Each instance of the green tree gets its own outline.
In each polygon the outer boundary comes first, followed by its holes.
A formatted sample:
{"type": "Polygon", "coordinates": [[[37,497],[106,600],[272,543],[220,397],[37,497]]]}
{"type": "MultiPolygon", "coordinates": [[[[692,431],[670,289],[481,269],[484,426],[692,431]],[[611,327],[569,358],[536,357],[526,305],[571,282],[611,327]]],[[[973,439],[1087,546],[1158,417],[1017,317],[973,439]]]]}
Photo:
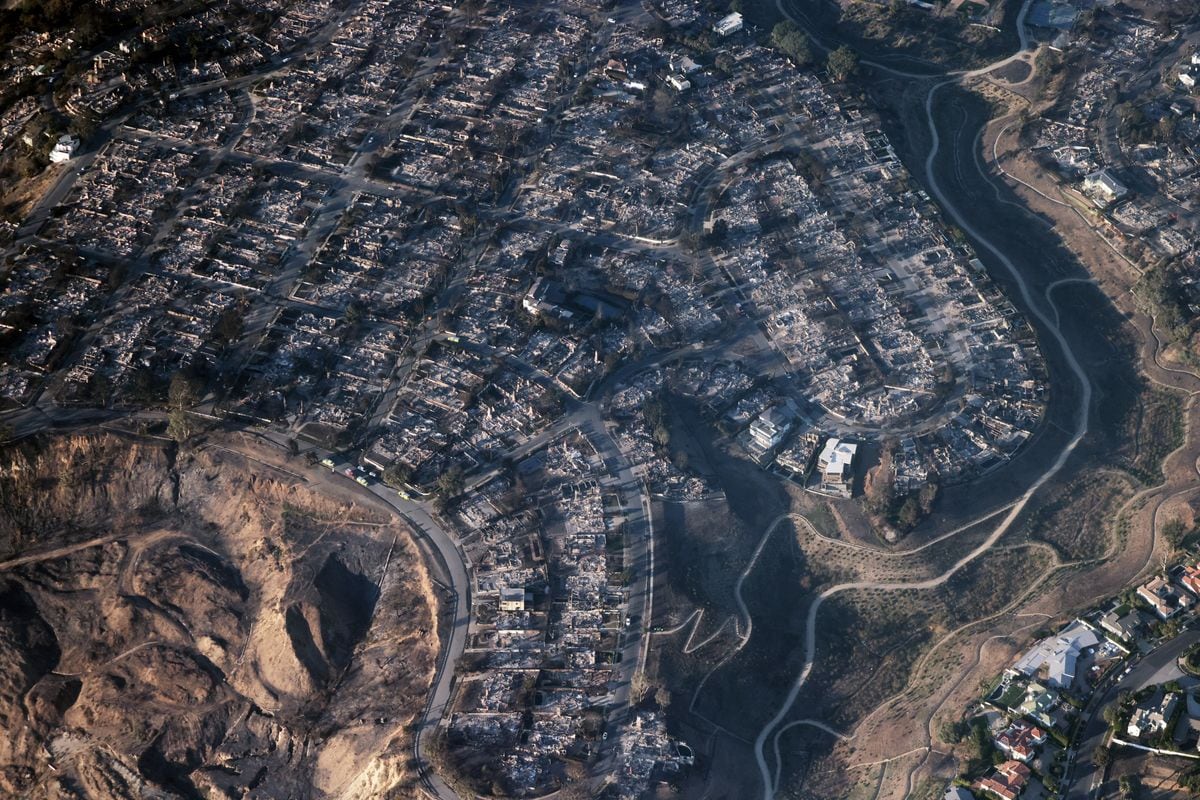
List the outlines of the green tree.
{"type": "Polygon", "coordinates": [[[362,302],[356,299],[350,302],[347,306],[344,312],[344,318],[347,323],[354,325],[362,321],[365,315],[365,308],[362,302]]]}
{"type": "Polygon", "coordinates": [[[713,224],[707,238],[711,244],[718,244],[723,242],[727,239],[729,230],[729,224],[727,220],[722,217],[716,219],[713,224]]]}
{"type": "Polygon", "coordinates": [[[113,389],[111,380],[105,373],[97,371],[89,380],[86,388],[88,397],[92,400],[107,406],[111,399],[113,389]]]}
{"type": "Polygon", "coordinates": [[[1176,550],[1182,541],[1185,533],[1185,527],[1183,521],[1177,518],[1173,518],[1163,525],[1161,531],[1164,540],[1172,550],[1176,550]]]}
{"type": "Polygon", "coordinates": [[[891,507],[893,494],[895,473],[894,468],[894,460],[897,443],[895,439],[889,438],[883,442],[880,454],[880,460],[877,466],[869,472],[865,487],[865,503],[868,509],[877,514],[885,514],[891,507]]]}
{"type": "Polygon", "coordinates": [[[1193,796],[1200,796],[1200,768],[1195,768],[1179,778],[1179,784],[1184,788],[1189,790],[1193,796]]]}
{"type": "Polygon", "coordinates": [[[30,178],[36,175],[41,171],[42,167],[36,158],[26,154],[19,154],[15,156],[13,163],[15,170],[20,177],[25,178],[30,178]]]}
{"type": "Polygon", "coordinates": [[[690,253],[694,253],[700,250],[704,241],[701,235],[690,229],[685,229],[678,234],[678,241],[683,250],[690,253]]]}
{"type": "Polygon", "coordinates": [[[845,44],[830,53],[827,59],[826,67],[833,81],[843,82],[858,72],[858,58],[854,51],[845,44]]]}
{"type": "MultiPolygon", "coordinates": [[[[478,224],[478,215],[473,211],[463,206],[456,209],[460,227],[460,232],[463,237],[473,236],[478,224]]],[[[579,90],[582,90],[582,85],[579,90]]]]}
{"type": "Polygon", "coordinates": [[[174,408],[169,412],[167,434],[178,443],[182,443],[189,439],[195,432],[195,428],[191,418],[182,408],[174,408]]]}
{"type": "Polygon", "coordinates": [[[918,494],[918,500],[922,514],[929,514],[938,495],[939,489],[939,484],[936,475],[931,475],[925,484],[923,484],[918,494]]]}
{"type": "Polygon", "coordinates": [[[1176,120],[1170,115],[1163,115],[1155,125],[1156,137],[1161,143],[1169,143],[1175,140],[1176,126],[1176,120]]]}
{"type": "Polygon", "coordinates": [[[383,482],[388,486],[395,489],[400,489],[407,485],[411,478],[411,469],[405,464],[397,462],[388,466],[384,471],[382,475],[383,482]]]}
{"type": "Polygon", "coordinates": [[[652,434],[655,442],[662,447],[668,447],[671,440],[669,429],[664,425],[660,423],[654,427],[652,434]]]}
{"type": "Polygon", "coordinates": [[[1116,106],[1114,110],[1118,116],[1120,124],[1119,132],[1121,136],[1132,139],[1136,143],[1144,143],[1150,136],[1151,126],[1145,115],[1144,109],[1129,102],[1125,102],[1116,106]]]}
{"type": "Polygon", "coordinates": [[[939,737],[941,741],[947,744],[956,744],[962,742],[963,740],[970,731],[970,727],[965,721],[947,721],[940,726],[939,731],[939,737]]]}
{"type": "Polygon", "coordinates": [[[131,374],[128,393],[130,398],[141,405],[152,405],[161,404],[163,398],[162,391],[162,382],[151,368],[143,366],[135,369],[131,374]]]}
{"type": "Polygon", "coordinates": [[[98,124],[95,118],[89,114],[85,113],[81,113],[71,118],[68,128],[70,133],[80,139],[84,144],[94,136],[98,128],[98,124]]]}
{"type": "Polygon", "coordinates": [[[919,502],[915,496],[910,493],[906,498],[898,512],[897,517],[898,523],[906,529],[911,528],[921,519],[921,511],[919,502]]]}
{"type": "Polygon", "coordinates": [[[813,59],[811,49],[807,37],[792,20],[783,20],[775,25],[770,36],[770,42],[772,46],[799,66],[805,66],[811,64],[813,59]]]}
{"type": "Polygon", "coordinates": [[[198,402],[202,388],[202,383],[196,375],[188,370],[179,370],[174,373],[171,378],[168,391],[168,400],[171,408],[180,409],[193,406],[198,402]]]}
{"type": "Polygon", "coordinates": [[[443,499],[448,500],[462,493],[464,485],[463,474],[460,466],[454,465],[439,475],[436,482],[437,487],[440,494],[443,499]]]}
{"type": "Polygon", "coordinates": [[[1093,750],[1092,757],[1093,764],[1099,767],[1104,767],[1109,763],[1110,757],[1110,753],[1108,749],[1104,744],[1099,745],[1093,750]]]}

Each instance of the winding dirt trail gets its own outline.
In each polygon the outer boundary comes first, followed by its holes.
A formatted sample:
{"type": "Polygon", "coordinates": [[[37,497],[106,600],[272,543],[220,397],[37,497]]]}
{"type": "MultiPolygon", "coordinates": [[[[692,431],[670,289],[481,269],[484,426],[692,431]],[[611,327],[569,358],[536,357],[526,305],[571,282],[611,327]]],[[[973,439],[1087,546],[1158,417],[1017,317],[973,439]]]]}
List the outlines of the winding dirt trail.
{"type": "MultiPolygon", "coordinates": [[[[995,548],[1037,492],[1061,470],[1088,430],[1093,385],[1061,330],[1060,309],[1053,296],[1058,288],[1075,283],[1099,286],[1098,280],[1070,277],[1048,285],[1041,298],[1036,298],[1014,262],[966,219],[942,189],[933,167],[942,145],[932,109],[938,92],[945,86],[980,77],[1016,61],[1027,63],[1031,71],[1017,85],[1033,81],[1036,66],[1024,23],[1031,2],[1025,0],[1016,20],[1021,48],[1011,56],[979,69],[933,75],[906,72],[864,59],[862,63],[896,77],[934,80],[925,97],[925,114],[932,143],[924,161],[928,188],[946,214],[1007,270],[1027,306],[1059,348],[1081,390],[1072,437],[1055,460],[1017,501],[910,551],[889,553],[896,557],[926,549],[1004,512],[1008,513],[985,541],[940,575],[919,581],[850,581],[825,588],[810,605],[805,624],[805,656],[803,665],[784,701],[756,738],[754,750],[762,781],[764,800],[771,800],[779,791],[782,769],[780,738],[787,730],[802,726],[817,728],[843,741],[855,738],[865,722],[909,693],[911,682],[891,700],[859,722],[849,734],[838,731],[820,720],[802,719],[785,723],[815,664],[817,642],[816,625],[823,601],[839,594],[864,589],[895,591],[937,588],[972,561],[995,548]],[[767,740],[772,740],[773,771],[766,755],[767,740]]],[[[1152,497],[1156,501],[1150,513],[1150,547],[1140,573],[1151,567],[1157,550],[1160,511],[1172,501],[1200,490],[1195,481],[1200,468],[1169,470],[1167,465],[1192,454],[1192,415],[1199,390],[1170,381],[1200,378],[1195,371],[1163,364],[1160,357],[1165,347],[1152,318],[1147,325],[1136,325],[1144,335],[1142,356],[1159,371],[1143,370],[1143,375],[1154,384],[1186,393],[1184,441],[1164,459],[1164,481],[1138,492],[1123,505],[1120,514],[1152,497]]],[[[941,638],[919,661],[914,675],[932,654],[973,628],[1013,612],[1029,599],[1030,594],[1061,569],[1096,563],[1110,558],[1120,545],[1114,540],[1105,556],[1065,563],[1052,550],[1052,563],[1019,597],[999,614],[970,622],[941,638]]],[[[882,790],[884,772],[895,762],[918,753],[924,753],[907,772],[906,783],[910,790],[914,777],[934,752],[932,727],[937,713],[970,672],[968,668],[924,718],[925,744],[898,755],[856,766],[880,766],[880,777],[876,793],[882,790]]],[[[992,164],[1005,176],[1031,190],[1052,203],[1078,210],[1009,174],[999,165],[998,140],[1014,124],[1010,115],[992,122],[1004,126],[992,144],[992,164]]],[[[979,663],[988,644],[1009,637],[1028,625],[986,638],[974,648],[972,668],[979,663]]],[[[985,171],[976,151],[973,164],[985,181],[992,184],[997,200],[1015,205],[1001,198],[995,181],[985,171]]],[[[809,526],[811,531],[826,542],[857,550],[880,550],[824,537],[809,526]]],[[[785,5],[786,0],[776,0],[781,14],[800,23],[785,5]]],[[[831,49],[817,39],[813,41],[820,50],[831,49]]],[[[975,139],[983,144],[983,128],[975,139]]]]}
{"type": "Polygon", "coordinates": [[[21,556],[0,562],[0,572],[9,571],[29,564],[60,559],[80,551],[120,541],[124,541],[143,547],[165,538],[176,537],[191,538],[179,532],[167,529],[156,529],[148,532],[131,534],[124,532],[116,532],[78,542],[68,545],[21,556]]]}
{"type": "MultiPolygon", "coordinates": [[[[941,141],[933,111],[933,104],[939,90],[964,78],[977,77],[1027,57],[1029,46],[1024,21],[1031,2],[1026,0],[1017,18],[1017,28],[1022,48],[1013,55],[980,69],[953,74],[931,86],[925,98],[925,112],[931,139],[930,149],[924,163],[928,188],[945,213],[981,247],[987,251],[1008,271],[1029,310],[1044,326],[1060,349],[1071,373],[1079,383],[1081,389],[1074,433],[1055,460],[1008,509],[1008,513],[983,542],[941,574],[925,580],[905,582],[854,581],[837,584],[822,591],[809,606],[805,624],[805,655],[801,670],[774,716],[763,727],[756,738],[754,750],[763,788],[762,800],[772,800],[778,790],[779,770],[772,772],[765,753],[767,740],[782,731],[779,726],[791,711],[813,668],[817,647],[816,624],[823,602],[847,591],[872,590],[889,592],[933,589],[943,585],[964,567],[992,549],[1009,530],[1036,493],[1061,470],[1088,430],[1093,386],[1067,339],[1059,328],[1057,307],[1051,297],[1045,302],[1053,316],[1033,294],[1020,270],[1002,250],[967,220],[942,189],[934,169],[934,163],[940,151],[941,141]]],[[[778,0],[780,10],[787,15],[783,0],[778,0]]],[[[874,66],[894,74],[895,70],[879,65],[874,66]]]]}

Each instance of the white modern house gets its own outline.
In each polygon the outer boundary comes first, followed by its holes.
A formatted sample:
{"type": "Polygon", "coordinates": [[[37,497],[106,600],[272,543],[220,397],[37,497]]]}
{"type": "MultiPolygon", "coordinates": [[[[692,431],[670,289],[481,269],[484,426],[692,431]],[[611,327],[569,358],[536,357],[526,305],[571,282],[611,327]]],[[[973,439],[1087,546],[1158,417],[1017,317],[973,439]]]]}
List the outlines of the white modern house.
{"type": "Polygon", "coordinates": [[[53,163],[60,163],[70,160],[74,155],[77,150],[80,143],[79,139],[71,135],[67,134],[60,137],[55,145],[51,150],[49,154],[49,160],[53,163]]]}
{"type": "Polygon", "coordinates": [[[818,458],[818,468],[821,474],[821,481],[824,486],[846,490],[852,485],[854,476],[854,464],[858,449],[858,445],[835,438],[829,438],[826,442],[818,458]]]}
{"type": "Polygon", "coordinates": [[[743,29],[744,25],[743,16],[737,12],[732,12],[717,22],[713,28],[714,32],[720,36],[724,37],[743,29]]]}
{"type": "Polygon", "coordinates": [[[682,92],[692,87],[690,81],[678,74],[670,74],[665,78],[666,83],[677,92],[682,92]]]}
{"type": "Polygon", "coordinates": [[[751,423],[749,430],[752,440],[763,450],[769,450],[779,445],[786,436],[791,426],[793,419],[792,415],[784,408],[780,406],[775,406],[762,413],[751,423]]]}

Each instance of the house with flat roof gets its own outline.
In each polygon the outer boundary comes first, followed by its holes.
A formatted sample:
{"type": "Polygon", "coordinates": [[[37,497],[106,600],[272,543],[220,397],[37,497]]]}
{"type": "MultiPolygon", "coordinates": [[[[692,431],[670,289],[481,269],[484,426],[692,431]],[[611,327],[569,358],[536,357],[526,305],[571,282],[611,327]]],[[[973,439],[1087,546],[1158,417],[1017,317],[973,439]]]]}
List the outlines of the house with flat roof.
{"type": "Polygon", "coordinates": [[[679,92],[685,91],[691,87],[692,83],[681,75],[672,73],[665,78],[665,82],[672,88],[679,92]]]}
{"type": "Polygon", "coordinates": [[[777,446],[783,441],[791,427],[793,420],[793,414],[784,406],[773,406],[762,413],[749,425],[749,431],[754,443],[764,450],[770,450],[777,446]]]}
{"type": "Polygon", "coordinates": [[[80,143],[78,138],[68,134],[60,137],[49,153],[49,160],[53,163],[59,163],[67,161],[74,157],[74,155],[80,143]]]}
{"type": "Polygon", "coordinates": [[[858,448],[857,444],[834,438],[829,438],[818,457],[818,468],[820,472],[822,484],[829,487],[848,490],[853,483],[854,475],[854,466],[858,448]]]}
{"type": "Polygon", "coordinates": [[[744,25],[744,20],[742,15],[737,12],[732,12],[717,22],[713,27],[713,31],[718,35],[724,37],[743,29],[744,25]]]}
{"type": "Polygon", "coordinates": [[[499,609],[502,611],[521,611],[525,610],[525,591],[524,587],[504,587],[499,590],[499,609]]]}

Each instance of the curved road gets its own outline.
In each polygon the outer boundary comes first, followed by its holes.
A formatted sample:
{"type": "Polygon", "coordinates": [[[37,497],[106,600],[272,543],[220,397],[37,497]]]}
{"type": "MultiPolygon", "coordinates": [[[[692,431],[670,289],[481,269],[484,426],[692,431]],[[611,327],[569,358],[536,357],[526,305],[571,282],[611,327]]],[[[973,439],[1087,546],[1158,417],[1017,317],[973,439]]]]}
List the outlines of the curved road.
{"type": "Polygon", "coordinates": [[[1110,727],[1099,712],[1115,700],[1120,692],[1126,689],[1136,690],[1150,683],[1161,682],[1160,676],[1165,668],[1169,667],[1181,653],[1194,643],[1200,640],[1200,630],[1190,630],[1176,637],[1145,656],[1126,674],[1122,674],[1104,690],[1098,690],[1085,707],[1086,720],[1083,725],[1083,732],[1078,746],[1074,751],[1081,760],[1073,762],[1072,766],[1083,766],[1082,771],[1072,779],[1070,769],[1063,784],[1069,787],[1065,795],[1066,800],[1091,800],[1097,796],[1103,780],[1104,770],[1096,767],[1091,760],[1091,754],[1099,746],[1103,745],[1110,727]]]}
{"type": "MultiPolygon", "coordinates": [[[[1010,258],[966,219],[959,209],[948,199],[938,181],[934,167],[940,148],[940,136],[933,113],[934,99],[941,88],[965,78],[977,77],[1027,57],[1028,41],[1023,22],[1031,1],[1026,0],[1016,20],[1022,47],[1020,51],[987,67],[955,73],[933,85],[926,94],[925,111],[931,138],[930,150],[924,163],[928,188],[945,213],[980,246],[991,254],[1009,272],[1030,312],[1040,321],[1058,344],[1070,370],[1080,384],[1081,390],[1074,434],[1055,460],[1010,508],[1009,512],[986,540],[940,575],[923,581],[893,583],[864,581],[847,582],[831,586],[819,594],[808,608],[805,631],[805,658],[800,672],[777,712],[760,731],[755,742],[755,756],[763,786],[763,800],[772,800],[778,789],[778,775],[773,775],[765,754],[766,742],[773,734],[777,737],[784,729],[779,727],[791,710],[812,669],[816,655],[816,623],[823,601],[845,592],[868,589],[886,591],[898,591],[931,589],[942,585],[961,569],[991,549],[1010,528],[1037,491],[1059,472],[1088,430],[1092,384],[1058,325],[1056,306],[1050,302],[1053,319],[1032,294],[1021,272],[1010,258]]],[[[879,64],[870,64],[878,69],[903,77],[928,77],[897,71],[879,64]]],[[[789,16],[782,0],[777,0],[780,11],[789,16]]]]}
{"type": "MultiPolygon", "coordinates": [[[[431,794],[443,800],[460,800],[459,795],[430,768],[422,756],[422,748],[426,746],[443,718],[452,695],[455,667],[464,650],[470,622],[472,584],[468,572],[468,561],[457,540],[440,525],[423,504],[402,498],[396,491],[378,482],[363,490],[378,498],[407,523],[417,537],[427,543],[448,584],[451,600],[449,629],[440,649],[433,684],[413,737],[413,754],[422,783],[431,794]]],[[[356,465],[314,446],[311,451],[320,457],[328,457],[334,460],[331,478],[356,465]]],[[[280,442],[270,435],[262,435],[282,448],[287,442],[280,442]]],[[[357,490],[357,484],[350,483],[357,490]]]]}
{"type": "Polygon", "coordinates": [[[464,557],[453,538],[438,525],[424,508],[403,500],[393,492],[377,485],[371,491],[395,508],[410,525],[433,546],[449,577],[453,588],[450,630],[441,650],[433,687],[413,739],[413,754],[423,782],[441,800],[458,800],[459,796],[432,770],[428,768],[421,754],[422,748],[434,733],[444,716],[451,697],[456,664],[465,647],[471,612],[471,586],[464,557]]]}

